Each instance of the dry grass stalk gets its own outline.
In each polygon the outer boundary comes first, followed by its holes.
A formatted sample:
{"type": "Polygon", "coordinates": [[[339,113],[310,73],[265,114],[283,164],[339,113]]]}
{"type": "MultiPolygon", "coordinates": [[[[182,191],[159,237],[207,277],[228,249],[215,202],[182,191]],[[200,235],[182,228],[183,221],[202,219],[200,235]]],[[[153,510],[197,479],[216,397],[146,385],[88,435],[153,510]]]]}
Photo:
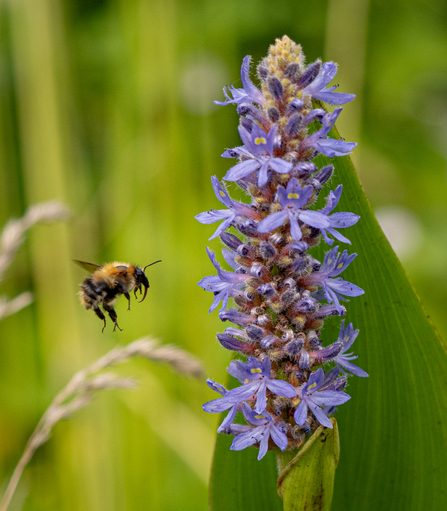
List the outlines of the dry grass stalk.
{"type": "Polygon", "coordinates": [[[157,340],[146,338],[141,338],[124,347],[116,347],[92,364],[75,374],[64,389],[58,394],[43,415],[27,443],[25,450],[14,471],[0,505],[0,511],[6,511],[10,503],[24,469],[38,448],[50,438],[52,429],[60,420],[69,418],[75,411],[84,407],[90,402],[95,391],[122,388],[133,388],[137,385],[136,381],[130,378],[122,378],[112,372],[98,373],[117,364],[125,362],[134,357],[140,357],[159,362],[164,362],[170,365],[178,373],[199,378],[203,377],[203,370],[198,360],[193,357],[185,351],[174,346],[160,346],[157,340]]]}
{"type": "MultiPolygon", "coordinates": [[[[65,219],[69,217],[69,211],[67,207],[56,201],[47,201],[49,202],[40,203],[30,207],[22,218],[9,220],[3,229],[0,238],[0,283],[2,282],[6,271],[11,264],[19,248],[24,242],[26,233],[29,228],[39,222],[50,222],[65,219]]],[[[5,296],[0,296],[0,320],[19,311],[31,303],[33,299],[31,292],[26,292],[9,301],[5,296]]]]}
{"type": "Polygon", "coordinates": [[[24,241],[27,230],[38,222],[51,222],[66,219],[70,216],[68,208],[62,204],[56,201],[48,201],[31,206],[22,218],[9,220],[7,224],[3,228],[0,239],[0,282],[2,281],[6,270],[10,265],[17,251],[24,241]]]}

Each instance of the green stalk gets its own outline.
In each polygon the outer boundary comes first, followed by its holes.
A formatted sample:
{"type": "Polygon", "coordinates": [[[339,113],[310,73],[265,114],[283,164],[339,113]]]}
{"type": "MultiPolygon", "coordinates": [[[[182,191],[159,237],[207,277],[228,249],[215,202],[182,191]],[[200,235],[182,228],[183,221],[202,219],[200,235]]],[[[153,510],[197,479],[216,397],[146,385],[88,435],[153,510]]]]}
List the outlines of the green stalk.
{"type": "Polygon", "coordinates": [[[330,511],[333,493],[335,472],[339,459],[339,437],[338,426],[335,418],[330,418],[333,429],[320,426],[301,448],[277,453],[279,475],[277,485],[278,494],[283,499],[284,511],[330,511]]]}

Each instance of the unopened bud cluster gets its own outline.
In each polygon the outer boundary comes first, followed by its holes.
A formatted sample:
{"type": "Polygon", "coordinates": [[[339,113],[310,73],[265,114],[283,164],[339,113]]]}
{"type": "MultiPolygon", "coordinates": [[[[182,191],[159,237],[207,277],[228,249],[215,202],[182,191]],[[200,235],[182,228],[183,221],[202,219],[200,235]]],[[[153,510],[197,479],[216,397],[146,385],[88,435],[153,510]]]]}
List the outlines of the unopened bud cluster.
{"type": "Polygon", "coordinates": [[[241,71],[243,89],[223,88],[227,101],[215,103],[223,105],[234,103],[241,118],[238,130],[244,145],[223,152],[223,158],[238,158],[238,163],[229,169],[223,180],[238,184],[250,198],[249,204],[233,201],[222,183],[213,175],[212,183],[216,196],[226,209],[208,211],[195,217],[202,223],[222,222],[210,239],[219,236],[225,246],[221,253],[233,272],[222,270],[213,252],[207,249],[209,257],[218,274],[201,279],[199,285],[215,295],[210,312],[222,304],[219,314],[221,320],[235,324],[216,336],[220,344],[227,349],[242,354],[247,361],[233,360],[227,371],[242,384],[230,391],[210,379],[207,384],[222,396],[205,404],[204,410],[212,413],[229,412],[217,431],[234,435],[232,449],[239,450],[255,444],[260,447],[258,459],[262,458],[268,449],[297,447],[320,425],[332,428],[329,417],[339,405],[351,398],[344,391],[349,373],[367,377],[365,372],[350,362],[356,356],[347,353],[359,332],[342,321],[338,339],[323,343],[321,330],[327,316],[345,316],[346,310],[339,300],[363,294],[363,290],[339,276],[356,256],[334,247],[326,253],[323,263],[312,257],[308,250],[323,240],[330,246],[334,239],[350,245],[349,240],[336,229],[353,226],[360,217],[350,212],[334,212],[342,192],[342,184],[328,193],[323,210],[311,209],[332,173],[332,164],[320,169],[311,161],[320,153],[330,157],[348,155],[357,144],[326,138],[343,108],[336,108],[331,113],[321,108],[314,108],[315,100],[337,106],[352,101],[355,95],[334,92],[336,87],[327,88],[338,70],[335,63],[317,61],[306,67],[301,47],[285,36],[273,46],[257,68],[261,86],[261,91],[249,79],[250,56],[244,58],[241,71]],[[237,412],[243,412],[247,425],[234,423],[237,412]],[[234,300],[236,308],[227,308],[229,297],[234,300]],[[333,368],[325,371],[321,366],[329,363],[333,368]],[[232,226],[239,235],[226,232],[232,226]]]}

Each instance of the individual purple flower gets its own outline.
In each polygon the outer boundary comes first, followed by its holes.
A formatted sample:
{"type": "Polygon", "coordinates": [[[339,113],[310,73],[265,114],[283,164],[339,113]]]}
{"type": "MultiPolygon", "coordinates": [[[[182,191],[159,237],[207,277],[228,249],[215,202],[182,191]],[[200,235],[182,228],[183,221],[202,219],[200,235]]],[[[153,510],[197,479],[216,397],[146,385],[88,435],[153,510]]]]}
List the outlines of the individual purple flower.
{"type": "Polygon", "coordinates": [[[241,433],[236,436],[231,446],[231,450],[242,450],[258,442],[260,447],[257,459],[259,460],[263,458],[268,449],[269,437],[283,452],[288,444],[287,436],[282,430],[280,425],[276,425],[270,415],[266,412],[261,413],[257,412],[244,403],[243,407],[243,411],[245,419],[256,427],[241,433]]]}
{"type": "Polygon", "coordinates": [[[358,335],[359,330],[354,330],[351,322],[345,329],[344,326],[344,319],[341,324],[340,331],[337,342],[341,342],[343,346],[341,352],[332,360],[342,369],[360,377],[368,377],[368,374],[360,368],[350,362],[359,356],[352,353],[345,354],[347,350],[351,347],[358,335]]]}
{"type": "MultiPolygon", "coordinates": [[[[238,410],[239,404],[237,403],[228,403],[221,399],[217,399],[205,403],[202,407],[205,412],[212,413],[220,413],[226,410],[229,410],[229,412],[224,420],[218,428],[217,433],[225,432],[228,427],[233,421],[236,414],[238,410]]],[[[219,393],[224,396],[229,392],[221,384],[217,383],[210,379],[207,379],[207,383],[210,388],[215,391],[219,393]]]]}
{"type": "Polygon", "coordinates": [[[350,240],[345,237],[334,228],[344,228],[352,226],[357,223],[360,217],[359,216],[349,212],[341,212],[330,215],[329,214],[337,205],[340,199],[343,187],[343,185],[339,185],[334,192],[330,191],[327,201],[326,207],[322,210],[320,212],[328,217],[330,224],[329,228],[320,228],[325,241],[332,246],[333,240],[329,238],[328,233],[340,241],[349,244],[351,244],[350,240]]]}
{"type": "Polygon", "coordinates": [[[322,267],[319,271],[305,277],[301,280],[307,285],[317,285],[322,286],[326,297],[329,303],[334,303],[338,311],[342,312],[342,307],[339,302],[339,299],[345,300],[342,295],[354,297],[364,294],[364,290],[353,284],[344,280],[339,276],[348,266],[357,255],[357,254],[348,255],[346,249],[342,254],[338,253],[338,246],[336,246],[326,253],[322,267]]]}
{"type": "Polygon", "coordinates": [[[343,156],[349,154],[357,144],[349,142],[344,142],[343,140],[327,139],[327,135],[334,125],[338,117],[342,110],[342,108],[337,108],[331,113],[327,113],[323,118],[323,127],[319,130],[310,135],[303,140],[300,146],[300,150],[304,150],[309,148],[313,148],[319,152],[331,158],[335,156],[343,156]]]}
{"type": "Polygon", "coordinates": [[[246,364],[240,361],[232,361],[228,370],[229,374],[238,379],[243,385],[231,390],[226,394],[224,399],[229,402],[242,402],[256,395],[257,399],[255,408],[256,412],[260,413],[264,411],[266,406],[266,393],[267,389],[277,395],[291,398],[296,396],[296,390],[292,385],[282,380],[271,379],[271,363],[268,357],[263,360],[261,364],[255,357],[249,357],[246,364]]]}
{"type": "Polygon", "coordinates": [[[258,213],[246,205],[232,200],[229,196],[226,188],[222,186],[216,176],[211,176],[212,183],[216,196],[228,209],[212,210],[198,214],[195,217],[201,224],[208,224],[223,220],[219,227],[209,239],[213,239],[218,236],[233,224],[238,217],[250,218],[258,221],[260,217],[258,213]]]}
{"type": "Polygon", "coordinates": [[[256,86],[254,86],[249,77],[249,71],[251,56],[246,56],[243,60],[241,68],[241,79],[243,87],[242,89],[238,89],[232,86],[224,87],[223,91],[227,100],[223,102],[214,101],[215,104],[220,105],[227,105],[232,103],[236,104],[245,103],[255,103],[263,105],[266,101],[263,95],[256,86]],[[231,98],[227,92],[227,88],[233,97],[231,98]]]}
{"type": "Polygon", "coordinates": [[[323,410],[328,406],[332,407],[344,403],[350,399],[350,396],[343,392],[331,390],[319,390],[323,385],[325,378],[325,374],[323,369],[319,368],[316,372],[311,374],[307,383],[300,389],[298,389],[298,396],[302,399],[294,414],[295,422],[302,427],[307,417],[308,409],[310,409],[319,423],[324,426],[332,429],[332,424],[323,410]]]}
{"type": "Polygon", "coordinates": [[[285,220],[289,218],[291,229],[291,234],[293,239],[300,240],[302,236],[302,233],[297,220],[299,220],[315,228],[322,229],[330,227],[330,221],[324,213],[302,209],[306,204],[313,192],[313,187],[309,185],[302,189],[297,178],[292,178],[289,182],[286,188],[279,186],[277,190],[277,195],[283,210],[271,214],[261,221],[258,225],[258,231],[264,233],[270,232],[282,225],[285,220]]]}
{"type": "Polygon", "coordinates": [[[236,148],[235,150],[226,151],[222,156],[227,157],[233,157],[232,151],[234,151],[248,159],[242,161],[231,168],[223,178],[227,181],[238,181],[259,170],[258,177],[258,186],[262,188],[269,180],[269,169],[282,174],[288,173],[293,167],[292,163],[273,156],[275,138],[277,131],[277,125],[274,125],[267,134],[260,126],[255,123],[250,134],[244,127],[239,126],[239,132],[244,145],[242,148],[236,148]]]}
{"type": "Polygon", "coordinates": [[[216,260],[215,254],[207,247],[207,252],[210,259],[217,271],[219,275],[205,277],[197,284],[207,291],[210,291],[214,293],[214,299],[209,311],[210,314],[218,305],[222,299],[222,311],[226,308],[229,298],[235,296],[242,294],[241,290],[249,276],[250,275],[245,274],[228,272],[221,269],[219,264],[216,260]]]}
{"type": "Polygon", "coordinates": [[[304,94],[308,94],[317,99],[333,105],[339,105],[347,103],[351,101],[355,98],[355,94],[339,93],[333,91],[339,86],[336,85],[328,89],[325,88],[333,79],[337,72],[337,64],[331,62],[327,62],[322,65],[316,78],[302,90],[304,94]]]}

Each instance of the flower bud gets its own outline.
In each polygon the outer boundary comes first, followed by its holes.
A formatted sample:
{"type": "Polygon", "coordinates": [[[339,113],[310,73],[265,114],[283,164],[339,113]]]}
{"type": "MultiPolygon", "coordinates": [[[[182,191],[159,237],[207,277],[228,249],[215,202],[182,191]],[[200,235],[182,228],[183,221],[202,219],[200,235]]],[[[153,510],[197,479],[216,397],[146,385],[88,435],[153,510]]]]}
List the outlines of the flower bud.
{"type": "Polygon", "coordinates": [[[236,251],[237,249],[243,242],[238,238],[234,235],[230,233],[228,233],[224,232],[220,234],[220,237],[223,243],[228,246],[231,250],[236,251]]]}
{"type": "Polygon", "coordinates": [[[275,99],[281,99],[284,91],[281,82],[276,77],[272,77],[267,81],[268,88],[270,92],[275,99]]]}
{"type": "Polygon", "coordinates": [[[305,72],[302,75],[298,81],[297,85],[302,89],[306,87],[313,82],[319,73],[321,68],[321,61],[317,59],[317,61],[309,65],[305,72]]]}

